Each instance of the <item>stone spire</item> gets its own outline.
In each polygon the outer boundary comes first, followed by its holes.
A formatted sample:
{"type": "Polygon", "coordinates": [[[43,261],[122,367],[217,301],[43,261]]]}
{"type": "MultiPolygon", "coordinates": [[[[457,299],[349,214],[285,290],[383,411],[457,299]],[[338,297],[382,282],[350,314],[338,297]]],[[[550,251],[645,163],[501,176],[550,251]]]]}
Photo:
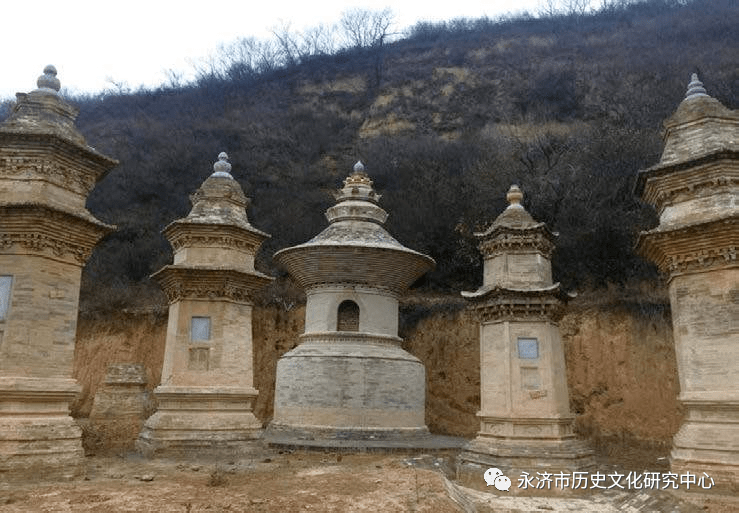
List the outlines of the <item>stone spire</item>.
{"type": "Polygon", "coordinates": [[[374,190],[372,181],[366,173],[365,168],[362,162],[358,161],[353,167],[353,172],[344,181],[344,187],[333,194],[338,202],[349,200],[360,200],[369,201],[373,203],[378,203],[381,197],[374,190]]]}
{"type": "Polygon", "coordinates": [[[37,80],[37,84],[38,90],[55,94],[60,90],[60,80],[56,78],[57,72],[56,68],[52,65],[47,65],[37,80]]]}
{"type": "Polygon", "coordinates": [[[229,157],[225,152],[221,152],[218,156],[218,160],[213,166],[214,173],[210,176],[212,176],[227,178],[233,178],[231,174],[230,174],[232,166],[228,161],[229,157]]]}
{"type": "Polygon", "coordinates": [[[685,99],[688,100],[697,97],[707,97],[708,95],[702,83],[699,79],[697,73],[693,73],[688,87],[685,99]]]}
{"type": "MultiPolygon", "coordinates": [[[[60,81],[56,76],[57,72],[55,67],[47,64],[43,73],[37,80],[37,88],[29,93],[16,93],[16,104],[8,117],[0,126],[7,131],[42,134],[53,134],[75,144],[100,157],[102,156],[92,148],[88,146],[83,135],[76,128],[75,121],[79,111],[63,99],[58,93],[60,86],[60,81]]],[[[118,162],[107,158],[108,167],[113,167],[118,162]]]]}
{"type": "Polygon", "coordinates": [[[364,170],[364,165],[359,161],[353,166],[353,172],[344,181],[344,187],[335,191],[334,196],[337,201],[336,205],[328,209],[325,214],[330,223],[353,220],[373,222],[381,225],[387,220],[387,212],[377,205],[382,196],[375,192],[372,181],[364,170]]]}
{"type": "Polygon", "coordinates": [[[234,267],[250,273],[254,272],[254,257],[261,243],[270,236],[251,225],[248,219],[247,212],[249,201],[238,182],[230,174],[231,165],[225,152],[221,152],[213,167],[213,172],[190,198],[193,207],[186,217],[172,222],[162,231],[175,250],[175,264],[185,263],[185,259],[192,265],[210,265],[211,261],[229,261],[234,267]],[[228,243],[213,244],[217,232],[224,237],[228,237],[228,243]]]}
{"type": "MultiPolygon", "coordinates": [[[[739,140],[732,136],[732,127],[736,123],[737,113],[727,108],[714,98],[709,95],[694,72],[688,87],[686,95],[673,115],[664,122],[663,138],[664,142],[664,149],[659,165],[669,165],[682,161],[692,159],[699,155],[706,155],[720,151],[736,151],[739,147],[739,140]]],[[[649,197],[644,199],[652,201],[649,197]]]]}
{"type": "Polygon", "coordinates": [[[221,152],[213,167],[213,173],[206,179],[198,190],[189,197],[193,206],[187,218],[176,221],[176,223],[190,223],[232,225],[261,233],[250,225],[246,209],[249,205],[249,201],[239,184],[230,173],[231,165],[228,161],[228,156],[225,152],[221,152]]]}
{"type": "Polygon", "coordinates": [[[499,287],[522,289],[552,287],[551,266],[550,260],[554,247],[555,236],[544,223],[536,222],[522,205],[523,194],[517,185],[512,185],[506,195],[509,205],[485,231],[474,234],[480,241],[479,248],[485,260],[485,273],[482,287],[477,292],[462,292],[467,298],[486,294],[492,289],[499,287]],[[517,255],[516,260],[521,266],[520,270],[510,263],[511,254],[517,255]]]}
{"type": "Polygon", "coordinates": [[[655,176],[662,176],[678,170],[674,168],[686,162],[710,161],[739,151],[739,140],[736,136],[736,128],[739,123],[739,113],[724,106],[719,101],[707,94],[697,75],[693,72],[686,95],[673,115],[664,122],[664,148],[659,164],[638,173],[634,192],[645,201],[654,205],[663,222],[669,224],[679,219],[670,213],[670,205],[688,189],[696,192],[715,181],[713,168],[695,176],[700,176],[700,188],[697,181],[684,182],[677,178],[686,173],[675,173],[670,182],[666,181],[657,186],[657,180],[647,180],[655,176]]]}
{"type": "Polygon", "coordinates": [[[521,203],[523,199],[523,194],[518,186],[514,184],[510,188],[506,196],[509,205],[498,217],[492,224],[492,228],[503,227],[519,229],[543,226],[543,223],[537,223],[525,209],[521,203]]]}
{"type": "Polygon", "coordinates": [[[509,203],[509,208],[523,208],[521,202],[523,198],[523,194],[518,186],[518,185],[513,184],[510,188],[506,196],[506,198],[509,203]]]}

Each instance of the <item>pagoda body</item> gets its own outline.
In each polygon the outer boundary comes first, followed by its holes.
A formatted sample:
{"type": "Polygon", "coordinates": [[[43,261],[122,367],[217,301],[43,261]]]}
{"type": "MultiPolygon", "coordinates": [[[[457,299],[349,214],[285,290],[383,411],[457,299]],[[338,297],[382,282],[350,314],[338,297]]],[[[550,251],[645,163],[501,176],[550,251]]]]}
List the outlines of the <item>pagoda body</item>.
{"type": "Polygon", "coordinates": [[[221,153],[212,174],[191,198],[193,207],[189,215],[168,225],[163,232],[174,249],[174,264],[166,266],[153,275],[162,287],[170,302],[168,325],[161,383],[154,391],[159,408],[145,423],[138,442],[139,450],[147,456],[204,456],[248,452],[261,433],[261,423],[252,412],[259,391],[254,388],[252,334],[253,295],[272,279],[254,270],[254,257],[262,242],[268,235],[253,227],[247,219],[246,209],[248,201],[239,185],[231,175],[226,153],[221,153]]]}
{"type": "Polygon", "coordinates": [[[473,485],[484,487],[483,474],[487,468],[498,467],[513,481],[516,471],[531,471],[538,468],[578,471],[594,465],[593,453],[586,443],[576,438],[573,429],[574,416],[570,412],[565,362],[558,322],[563,314],[567,296],[552,279],[550,258],[554,248],[554,236],[544,224],[535,222],[521,204],[523,195],[517,186],[512,186],[507,196],[510,205],[485,232],[477,233],[484,258],[483,286],[475,292],[461,292],[471,303],[480,321],[481,406],[478,415],[481,419],[480,431],[460,455],[458,469],[461,478],[473,485]]]}
{"type": "Polygon", "coordinates": [[[685,419],[673,441],[671,460],[673,472],[707,473],[719,484],[735,488],[739,480],[739,264],[736,256],[739,243],[739,111],[729,109],[707,94],[697,76],[693,75],[686,97],[665,124],[663,154],[658,165],[639,172],[635,193],[655,207],[659,216],[659,226],[640,235],[637,246],[640,253],[657,264],[668,280],[680,389],[680,400],[686,411],[685,419]]]}
{"type": "Polygon", "coordinates": [[[17,93],[17,102],[8,118],[0,126],[0,481],[13,482],[39,478],[62,479],[74,477],[80,473],[84,455],[81,442],[81,431],[69,414],[70,403],[81,389],[72,376],[81,272],[95,244],[114,228],[97,220],[85,207],[88,195],[95,185],[117,162],[92,149],[75,127],[77,110],[58,96],[60,85],[54,66],[47,66],[38,81],[38,89],[27,94],[17,93]]]}
{"type": "Polygon", "coordinates": [[[398,337],[398,299],[407,288],[435,264],[430,257],[404,247],[382,227],[388,215],[378,204],[379,198],[360,162],[335,195],[338,203],[326,211],[329,227],[308,242],[276,252],[275,258],[305,290],[307,296],[305,329],[296,348],[283,355],[277,363],[274,412],[266,437],[272,443],[318,445],[373,446],[429,436],[425,421],[425,369],[420,361],[400,347],[402,339],[398,337]]]}

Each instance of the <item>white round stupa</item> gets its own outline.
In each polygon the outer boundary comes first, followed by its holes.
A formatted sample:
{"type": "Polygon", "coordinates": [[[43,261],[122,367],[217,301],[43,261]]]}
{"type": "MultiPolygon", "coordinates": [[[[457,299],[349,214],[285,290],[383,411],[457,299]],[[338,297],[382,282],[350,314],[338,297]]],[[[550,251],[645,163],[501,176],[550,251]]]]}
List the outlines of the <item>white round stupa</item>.
{"type": "Polygon", "coordinates": [[[379,199],[361,163],[357,163],[341,189],[335,195],[338,203],[326,211],[330,225],[311,241],[276,252],[275,258],[305,290],[307,295],[305,331],[300,337],[300,345],[278,360],[275,393],[274,416],[267,433],[267,438],[277,442],[296,443],[307,441],[313,445],[330,445],[339,440],[353,440],[358,443],[408,439],[429,434],[425,422],[425,369],[420,360],[403,350],[398,335],[398,297],[416,280],[435,265],[430,257],[404,247],[382,227],[388,215],[378,204],[379,199]]]}

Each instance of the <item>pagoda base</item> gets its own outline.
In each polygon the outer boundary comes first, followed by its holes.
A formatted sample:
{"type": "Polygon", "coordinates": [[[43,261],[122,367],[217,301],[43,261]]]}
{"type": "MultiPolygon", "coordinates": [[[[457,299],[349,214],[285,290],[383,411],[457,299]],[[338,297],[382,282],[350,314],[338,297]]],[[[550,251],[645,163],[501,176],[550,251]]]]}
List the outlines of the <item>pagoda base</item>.
{"type": "Polygon", "coordinates": [[[341,441],[341,446],[362,448],[379,441],[396,443],[421,439],[429,436],[425,421],[425,369],[420,361],[399,347],[400,338],[355,332],[327,332],[302,335],[300,345],[280,358],[277,364],[274,417],[264,436],[269,443],[292,445],[303,445],[308,441],[313,445],[331,447],[341,441]]]}
{"type": "MultiPolygon", "coordinates": [[[[492,467],[500,469],[512,482],[511,493],[533,493],[541,492],[536,490],[522,490],[517,485],[519,477],[525,472],[532,476],[536,476],[538,471],[554,474],[561,473],[586,472],[596,467],[594,451],[587,442],[577,439],[571,432],[571,419],[510,419],[509,426],[503,425],[503,429],[509,428],[522,434],[513,437],[492,435],[483,431],[463,449],[458,458],[457,465],[457,478],[466,486],[482,490],[489,490],[483,476],[485,471],[492,467]],[[542,434],[539,436],[525,435],[535,431],[542,434]]],[[[543,491],[559,494],[566,494],[575,490],[563,488],[543,491]]]]}
{"type": "Polygon", "coordinates": [[[308,449],[316,448],[340,450],[345,449],[369,451],[376,450],[408,449],[434,447],[438,444],[437,437],[433,437],[425,426],[421,428],[377,429],[345,428],[327,428],[323,426],[306,426],[282,425],[272,422],[265,431],[264,438],[269,445],[308,449]]]}
{"type": "Polygon", "coordinates": [[[238,457],[253,453],[261,448],[262,423],[253,415],[253,408],[258,392],[253,389],[235,388],[159,386],[154,392],[159,402],[159,410],[145,422],[136,444],[137,449],[146,457],[183,458],[207,458],[238,457]]]}
{"type": "Polygon", "coordinates": [[[69,405],[81,389],[75,380],[62,378],[26,378],[0,377],[0,484],[26,483],[41,480],[69,480],[80,476],[84,470],[84,452],[81,439],[82,431],[69,413],[69,405]]]}
{"type": "MultiPolygon", "coordinates": [[[[711,487],[711,491],[728,491],[735,492],[739,490],[739,402],[731,401],[687,400],[683,399],[682,403],[687,407],[686,418],[673,440],[673,447],[671,453],[671,472],[681,475],[689,472],[705,479],[705,486],[709,485],[710,479],[703,477],[704,472],[713,479],[716,487],[711,487]]],[[[708,491],[699,487],[695,489],[702,492],[708,491]]]]}

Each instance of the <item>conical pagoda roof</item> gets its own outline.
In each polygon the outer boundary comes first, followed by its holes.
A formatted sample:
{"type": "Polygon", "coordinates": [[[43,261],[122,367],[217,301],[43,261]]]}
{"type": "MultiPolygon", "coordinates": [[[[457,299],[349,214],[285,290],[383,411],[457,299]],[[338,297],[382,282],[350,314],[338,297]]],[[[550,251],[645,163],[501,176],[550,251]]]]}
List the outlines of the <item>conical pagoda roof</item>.
{"type": "Polygon", "coordinates": [[[11,241],[41,247],[41,241],[54,240],[60,254],[72,255],[80,263],[84,263],[98,240],[116,228],[95,218],[85,207],[88,195],[98,181],[119,162],[102,154],[89,146],[74,124],[79,110],[66,102],[58,93],[60,84],[55,67],[50,65],[45,67],[37,82],[37,88],[29,93],[17,93],[17,101],[8,117],[0,123],[0,188],[9,193],[0,195],[0,233],[11,241]]]}
{"type": "Polygon", "coordinates": [[[274,279],[254,270],[254,256],[262,242],[269,235],[255,228],[249,223],[246,212],[248,200],[239,184],[230,174],[231,167],[226,152],[221,152],[211,174],[190,198],[193,206],[188,216],[170,223],[163,231],[175,251],[174,264],[167,265],[150,276],[159,282],[171,303],[187,298],[207,299],[224,298],[238,302],[251,302],[256,292],[274,279]]]}
{"type": "Polygon", "coordinates": [[[657,227],[640,233],[635,248],[637,253],[656,263],[662,272],[667,273],[670,279],[677,275],[731,266],[735,263],[737,225],[739,225],[739,209],[736,204],[736,188],[739,181],[739,111],[729,109],[707,94],[696,74],[693,74],[685,97],[675,112],[665,123],[665,148],[659,164],[638,172],[634,193],[654,206],[661,220],[657,227]]]}
{"type": "MultiPolygon", "coordinates": [[[[708,94],[698,76],[694,73],[688,86],[686,95],[673,115],[664,122],[664,149],[659,163],[638,173],[634,191],[637,196],[642,196],[645,201],[656,203],[657,198],[647,190],[650,179],[680,172],[708,164],[719,159],[737,159],[739,155],[739,111],[729,109],[708,94]]],[[[706,176],[706,180],[714,180],[714,177],[706,176]]]]}
{"type": "Polygon", "coordinates": [[[387,232],[383,226],[388,214],[378,205],[380,197],[374,190],[372,182],[364,171],[363,165],[359,161],[355,166],[353,172],[344,182],[344,187],[334,194],[338,203],[325,212],[330,225],[315,237],[305,243],[278,251],[274,258],[287,267],[289,273],[305,288],[332,283],[351,283],[386,288],[398,291],[404,290],[426,272],[433,268],[435,263],[431,257],[405,247],[387,232]]]}
{"type": "Polygon", "coordinates": [[[551,276],[550,258],[553,251],[555,236],[544,223],[535,221],[522,205],[523,193],[517,185],[512,185],[506,195],[509,205],[484,232],[474,234],[480,241],[479,247],[486,260],[484,284],[477,291],[462,291],[461,296],[478,304],[478,308],[488,310],[492,317],[501,318],[517,317],[524,318],[540,316],[556,318],[561,315],[562,307],[570,297],[561,288],[560,283],[552,283],[551,276]],[[508,260],[508,256],[516,253],[528,255],[529,260],[524,260],[523,268],[531,272],[532,261],[531,254],[537,253],[534,268],[538,267],[537,273],[519,275],[521,268],[516,269],[515,260],[508,260]],[[505,265],[497,267],[494,274],[488,272],[488,265],[492,262],[503,260],[505,265]]]}
{"type": "MultiPolygon", "coordinates": [[[[543,252],[547,257],[552,253],[554,236],[545,223],[535,221],[521,203],[523,194],[517,185],[512,185],[506,195],[509,205],[486,230],[473,234],[480,240],[483,253],[488,253],[483,247],[500,240],[507,246],[505,239],[512,234],[519,234],[526,233],[540,235],[536,240],[537,244],[541,244],[540,239],[548,241],[548,245],[552,246],[549,250],[543,252]]],[[[530,244],[534,244],[536,239],[532,239],[530,244]]]]}
{"type": "Polygon", "coordinates": [[[190,198],[193,206],[187,217],[172,222],[162,231],[170,242],[176,245],[175,239],[195,233],[202,234],[215,231],[228,231],[250,240],[255,244],[259,244],[270,235],[254,227],[249,222],[246,211],[249,201],[238,182],[230,175],[231,165],[228,161],[228,155],[222,151],[213,167],[213,172],[190,198]]]}
{"type": "Polygon", "coordinates": [[[79,110],[66,102],[58,93],[61,88],[56,69],[53,65],[49,65],[44,68],[43,73],[37,80],[37,89],[27,93],[17,93],[17,101],[7,119],[0,124],[0,135],[6,139],[14,135],[22,135],[26,140],[31,136],[37,136],[54,137],[66,143],[74,146],[100,167],[100,174],[95,177],[98,181],[113,167],[118,164],[117,160],[107,157],[88,145],[84,137],[78,130],[75,123],[79,110]]]}

